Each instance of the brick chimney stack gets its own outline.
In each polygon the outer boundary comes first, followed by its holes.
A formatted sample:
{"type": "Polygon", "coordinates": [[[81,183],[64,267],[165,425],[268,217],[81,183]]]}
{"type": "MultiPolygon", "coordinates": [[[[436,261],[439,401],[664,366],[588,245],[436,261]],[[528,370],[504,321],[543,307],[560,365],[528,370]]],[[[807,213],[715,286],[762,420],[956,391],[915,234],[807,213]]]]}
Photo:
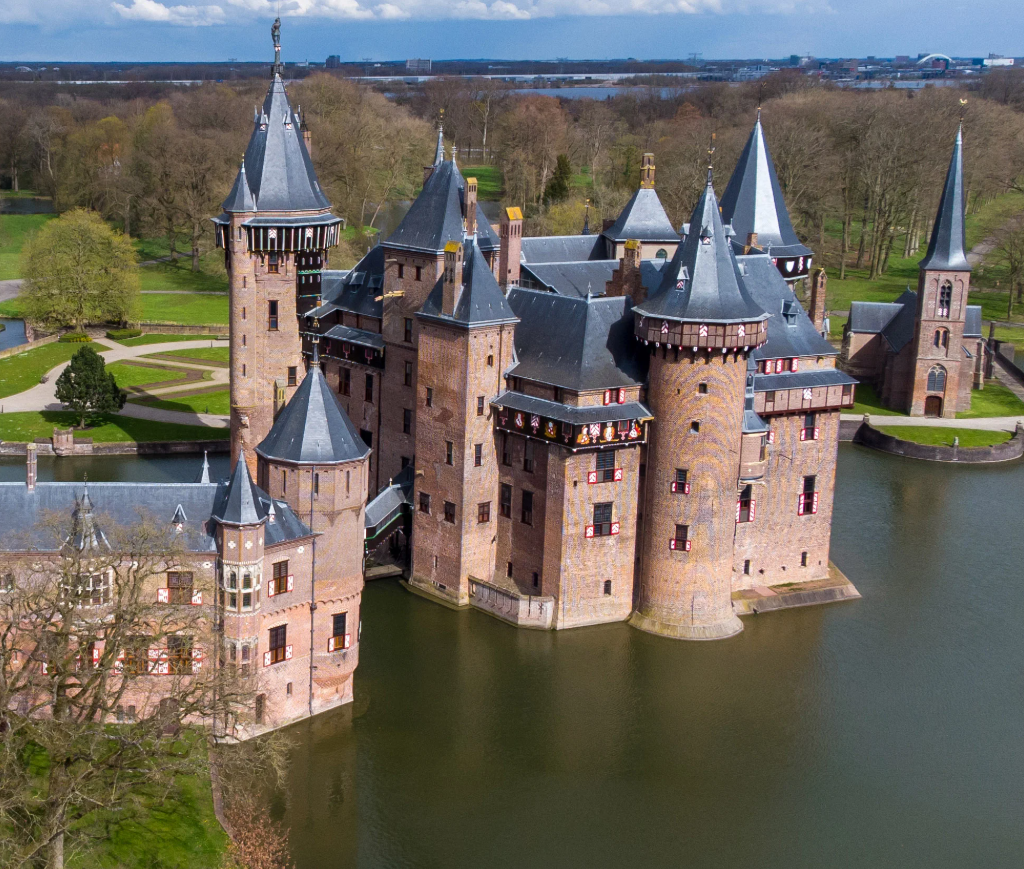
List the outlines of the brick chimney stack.
{"type": "Polygon", "coordinates": [[[811,319],[819,333],[823,333],[826,305],[827,276],[824,268],[819,267],[814,273],[811,279],[810,314],[811,319]]]}
{"type": "Polygon", "coordinates": [[[28,443],[26,453],[26,486],[29,491],[35,490],[37,479],[37,445],[34,443],[28,443]]]}
{"type": "Polygon", "coordinates": [[[646,291],[642,283],[641,262],[642,246],[640,242],[634,239],[626,240],[622,257],[618,266],[613,272],[612,278],[606,283],[606,295],[610,297],[623,296],[629,296],[635,305],[646,299],[646,291]]]}
{"type": "Polygon", "coordinates": [[[522,211],[517,207],[502,208],[499,230],[500,243],[498,283],[506,294],[510,285],[518,285],[520,278],[520,261],[522,238],[522,211]]]}
{"type": "Polygon", "coordinates": [[[465,226],[467,235],[474,235],[477,229],[476,224],[477,198],[477,178],[467,178],[465,184],[465,194],[464,198],[465,206],[465,226]]]}
{"type": "Polygon", "coordinates": [[[461,243],[455,241],[451,241],[446,244],[444,252],[444,269],[442,293],[442,313],[447,316],[454,316],[454,312],[463,284],[463,247],[461,243]]]}
{"type": "Polygon", "coordinates": [[[758,234],[755,232],[748,233],[744,249],[744,253],[749,253],[752,248],[756,248],[758,241],[758,234]]]}
{"type": "Polygon", "coordinates": [[[644,189],[653,189],[655,186],[655,174],[654,153],[646,153],[642,155],[641,174],[641,181],[640,186],[644,189]]]}

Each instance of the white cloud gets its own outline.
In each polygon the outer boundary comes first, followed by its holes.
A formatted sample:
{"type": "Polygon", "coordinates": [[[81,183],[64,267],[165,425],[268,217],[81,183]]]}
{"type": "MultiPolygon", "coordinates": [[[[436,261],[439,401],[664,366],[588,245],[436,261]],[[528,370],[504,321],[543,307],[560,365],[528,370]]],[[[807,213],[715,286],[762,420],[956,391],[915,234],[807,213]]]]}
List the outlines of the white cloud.
{"type": "Polygon", "coordinates": [[[187,6],[183,5],[167,6],[155,0],[132,0],[132,6],[125,6],[117,2],[112,3],[113,9],[126,19],[132,20],[196,26],[219,24],[226,20],[223,9],[218,5],[187,6]]]}

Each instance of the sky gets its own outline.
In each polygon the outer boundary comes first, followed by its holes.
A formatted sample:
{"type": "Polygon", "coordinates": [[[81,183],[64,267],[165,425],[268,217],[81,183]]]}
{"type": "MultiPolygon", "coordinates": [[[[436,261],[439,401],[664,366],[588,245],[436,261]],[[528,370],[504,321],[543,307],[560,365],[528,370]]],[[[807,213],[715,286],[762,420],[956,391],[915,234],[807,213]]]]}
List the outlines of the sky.
{"type": "Polygon", "coordinates": [[[185,0],[184,6],[158,0],[0,0],[0,61],[268,61],[273,59],[269,29],[274,16],[281,11],[283,59],[323,61],[331,53],[348,60],[487,58],[502,59],[607,58],[684,59],[697,52],[706,58],[778,58],[800,53],[823,57],[856,57],[939,52],[955,56],[1024,55],[1024,27],[1020,26],[1020,0],[743,0],[185,0]]]}

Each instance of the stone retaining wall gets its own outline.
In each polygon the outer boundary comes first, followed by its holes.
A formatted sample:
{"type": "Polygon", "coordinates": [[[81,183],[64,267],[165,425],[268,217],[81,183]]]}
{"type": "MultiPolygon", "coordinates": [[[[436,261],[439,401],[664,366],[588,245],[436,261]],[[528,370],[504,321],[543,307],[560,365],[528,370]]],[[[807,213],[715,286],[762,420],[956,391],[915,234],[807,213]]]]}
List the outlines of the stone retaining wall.
{"type": "Polygon", "coordinates": [[[0,350],[0,359],[12,357],[32,349],[53,343],[59,341],[59,335],[54,334],[37,340],[32,340],[20,345],[2,350],[0,350]]]}
{"type": "MultiPolygon", "coordinates": [[[[210,440],[131,443],[127,442],[94,443],[91,439],[75,439],[72,451],[62,451],[62,455],[145,455],[150,456],[188,454],[207,452],[217,454],[230,452],[230,443],[228,439],[210,440]]],[[[16,442],[0,442],[0,456],[25,456],[28,444],[16,442]]],[[[37,451],[38,455],[57,455],[52,439],[36,439],[37,451]]]]}
{"type": "Polygon", "coordinates": [[[919,444],[899,439],[871,426],[866,422],[861,422],[852,442],[877,450],[900,456],[930,461],[966,463],[989,463],[1009,461],[1019,459],[1024,453],[1024,427],[1018,426],[1014,435],[1008,442],[988,447],[954,447],[919,444]]]}
{"type": "Polygon", "coordinates": [[[547,630],[552,628],[554,615],[554,599],[549,596],[527,596],[485,581],[470,577],[469,586],[469,597],[471,605],[502,620],[520,627],[527,627],[547,630]]]}
{"type": "Polygon", "coordinates": [[[165,323],[145,323],[138,327],[145,333],[195,335],[200,337],[205,336],[222,336],[227,337],[229,333],[229,325],[185,325],[165,323]]]}

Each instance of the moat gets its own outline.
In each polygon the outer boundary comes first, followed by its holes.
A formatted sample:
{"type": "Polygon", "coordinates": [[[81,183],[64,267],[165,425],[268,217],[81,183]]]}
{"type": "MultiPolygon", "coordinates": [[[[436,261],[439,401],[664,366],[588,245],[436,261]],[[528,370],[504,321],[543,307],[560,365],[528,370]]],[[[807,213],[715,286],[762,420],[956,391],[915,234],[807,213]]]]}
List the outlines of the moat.
{"type": "MultiPolygon", "coordinates": [[[[564,867],[568,866],[907,867],[1021,866],[1024,862],[1023,584],[1024,541],[1016,525],[1024,506],[1024,464],[966,468],[903,460],[845,445],[841,447],[831,556],[864,595],[860,601],[744,618],[745,631],[734,639],[708,644],[671,642],[617,624],[558,633],[517,631],[476,611],[455,613],[411,595],[391,581],[371,584],[365,592],[362,650],[354,706],[285,731],[296,744],[287,793],[279,793],[271,809],[290,823],[297,867],[564,867]]],[[[112,479],[192,478],[198,459],[187,457],[162,460],[63,460],[40,464],[41,477],[112,479]]],[[[17,460],[0,468],[4,479],[20,479],[17,460]]]]}

